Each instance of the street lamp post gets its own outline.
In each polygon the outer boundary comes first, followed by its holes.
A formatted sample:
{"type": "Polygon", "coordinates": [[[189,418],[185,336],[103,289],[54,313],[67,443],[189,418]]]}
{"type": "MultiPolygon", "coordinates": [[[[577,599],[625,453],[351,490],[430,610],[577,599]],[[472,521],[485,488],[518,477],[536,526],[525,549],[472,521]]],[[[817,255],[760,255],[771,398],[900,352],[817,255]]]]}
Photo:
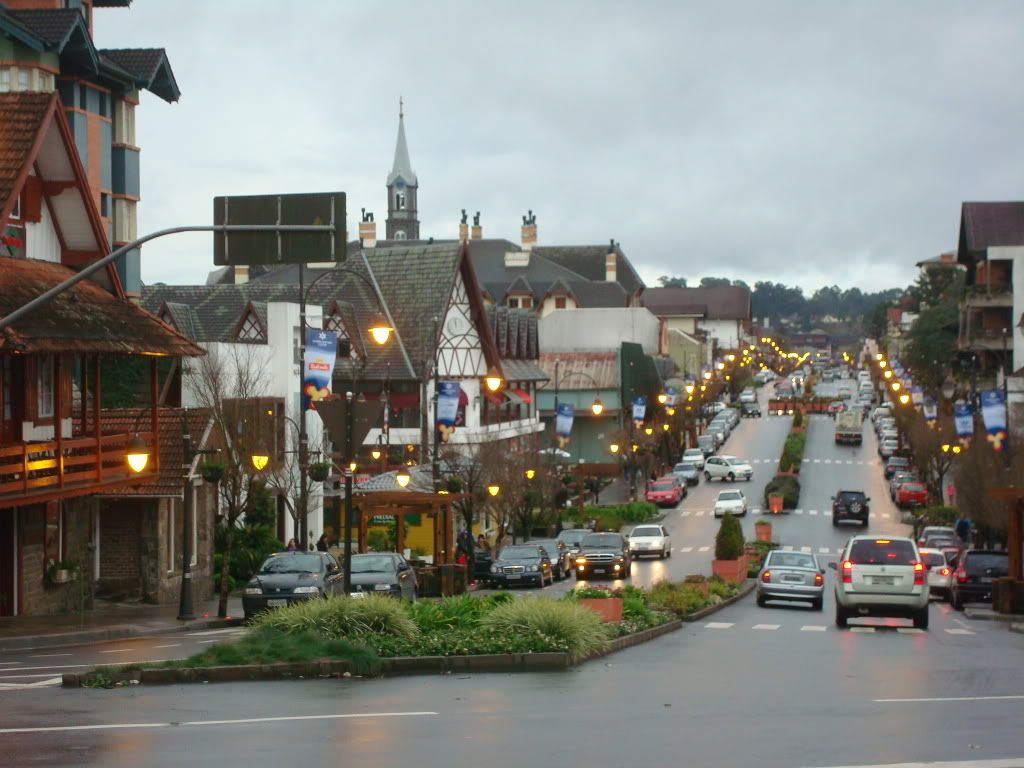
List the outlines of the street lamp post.
{"type": "MultiPolygon", "coordinates": [[[[181,546],[182,558],[182,573],[179,596],[178,620],[186,621],[195,619],[193,601],[191,562],[192,557],[190,532],[194,522],[193,490],[191,472],[192,463],[197,456],[218,453],[217,449],[195,449],[191,438],[186,410],[181,410],[183,508],[182,542],[181,546]]],[[[227,568],[227,563],[223,562],[221,568],[227,568]]]]}

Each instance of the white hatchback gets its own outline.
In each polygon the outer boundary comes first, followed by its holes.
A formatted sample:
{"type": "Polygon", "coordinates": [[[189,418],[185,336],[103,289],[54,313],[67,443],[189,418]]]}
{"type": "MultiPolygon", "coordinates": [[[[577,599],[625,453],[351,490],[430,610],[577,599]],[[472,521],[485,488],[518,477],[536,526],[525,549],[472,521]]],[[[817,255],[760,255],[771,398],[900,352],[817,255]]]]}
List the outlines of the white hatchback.
{"type": "Polygon", "coordinates": [[[927,629],[929,621],[929,589],[926,567],[913,540],[905,537],[880,538],[868,535],[853,536],[848,542],[838,562],[831,562],[828,566],[838,571],[835,589],[835,625],[841,628],[848,626],[848,619],[864,616],[894,616],[912,619],[916,628],[927,629]]]}
{"type": "Polygon", "coordinates": [[[738,480],[751,481],[753,472],[752,467],[746,460],[726,455],[711,456],[705,461],[704,476],[707,481],[714,479],[731,482],[738,480]]]}
{"type": "Polygon", "coordinates": [[[660,525],[641,525],[634,528],[628,536],[628,543],[632,557],[637,558],[642,555],[656,555],[661,559],[671,556],[671,540],[666,529],[660,525]]]}
{"type": "Polygon", "coordinates": [[[747,501],[743,492],[737,489],[719,491],[714,507],[714,517],[719,518],[726,514],[730,514],[738,516],[745,516],[747,511],[747,501]]]}
{"type": "Polygon", "coordinates": [[[705,462],[704,451],[700,448],[689,448],[684,451],[680,462],[693,463],[699,470],[703,469],[705,462]]]}

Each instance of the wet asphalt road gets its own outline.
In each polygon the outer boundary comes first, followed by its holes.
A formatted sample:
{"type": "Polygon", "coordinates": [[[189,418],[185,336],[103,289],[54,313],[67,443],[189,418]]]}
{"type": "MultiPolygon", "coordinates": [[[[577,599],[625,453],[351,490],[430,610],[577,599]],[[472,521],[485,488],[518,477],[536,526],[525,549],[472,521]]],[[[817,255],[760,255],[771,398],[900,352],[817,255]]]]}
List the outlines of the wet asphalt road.
{"type": "MultiPolygon", "coordinates": [[[[592,766],[837,766],[946,761],[985,765],[977,761],[1024,757],[1024,636],[1010,633],[1001,624],[969,620],[933,602],[930,630],[922,633],[901,620],[858,620],[849,632],[833,627],[831,597],[822,613],[799,605],[756,608],[752,596],[709,618],[652,642],[563,673],[508,675],[493,674],[129,688],[107,691],[24,688],[0,689],[0,766],[280,766],[284,765],[457,766],[587,765],[592,766]]],[[[887,496],[870,430],[861,449],[834,446],[829,418],[811,418],[800,512],[772,519],[776,541],[832,558],[856,527],[835,529],[825,512],[836,489],[864,487],[872,497],[872,533],[906,532],[887,496]]],[[[665,521],[673,537],[673,558],[635,565],[633,579],[638,584],[708,569],[716,523],[708,512],[720,484],[701,484],[665,521]]],[[[758,494],[774,468],[789,420],[768,417],[744,422],[728,441],[724,451],[757,461],[750,495],[758,494]]],[[[65,650],[75,660],[100,657],[102,651],[133,646],[132,654],[102,654],[104,662],[115,656],[182,655],[217,638],[192,633],[162,642],[159,637],[65,650]]],[[[0,683],[45,659],[4,657],[0,683]]],[[[572,580],[543,590],[550,593],[570,588],[572,580]]],[[[751,537],[754,514],[743,522],[751,537]]]]}

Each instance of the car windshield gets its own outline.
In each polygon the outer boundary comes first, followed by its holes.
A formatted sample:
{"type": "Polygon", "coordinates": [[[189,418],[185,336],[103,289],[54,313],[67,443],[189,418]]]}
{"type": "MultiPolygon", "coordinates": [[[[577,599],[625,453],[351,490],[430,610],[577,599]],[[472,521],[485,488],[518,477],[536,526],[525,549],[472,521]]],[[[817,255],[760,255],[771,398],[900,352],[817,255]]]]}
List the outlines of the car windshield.
{"type": "Polygon", "coordinates": [[[815,569],[816,567],[814,559],[812,555],[800,553],[771,551],[765,567],[789,567],[815,569]]]}
{"type": "Polygon", "coordinates": [[[691,448],[686,450],[683,455],[685,457],[695,457],[700,456],[702,452],[698,449],[691,448]]]}
{"type": "Polygon", "coordinates": [[[1002,577],[1008,575],[1008,557],[1007,553],[985,552],[968,552],[963,561],[966,572],[973,576],[983,576],[1002,577]]]}
{"type": "Polygon", "coordinates": [[[655,526],[646,526],[644,527],[638,527],[634,529],[630,535],[633,537],[660,537],[662,534],[661,529],[655,526]]]}
{"type": "Polygon", "coordinates": [[[608,548],[616,548],[621,546],[621,538],[619,534],[611,533],[602,533],[598,534],[591,534],[584,538],[581,545],[585,547],[608,548]]]}
{"type": "Polygon", "coordinates": [[[855,564],[884,565],[909,565],[916,562],[914,547],[910,541],[899,539],[862,539],[854,541],[852,545],[848,559],[855,564]]]}
{"type": "Polygon", "coordinates": [[[505,559],[530,559],[539,558],[538,545],[526,545],[516,546],[508,546],[501,550],[500,558],[505,559]]]}
{"type": "Polygon", "coordinates": [[[842,491],[837,496],[837,501],[844,503],[862,502],[864,499],[864,495],[862,492],[842,491]]]}
{"type": "Polygon", "coordinates": [[[317,554],[283,554],[272,556],[263,562],[259,570],[259,574],[304,573],[319,573],[321,569],[321,557],[317,554]]]}
{"type": "Polygon", "coordinates": [[[897,468],[901,468],[909,466],[909,462],[906,458],[902,457],[893,457],[889,459],[888,464],[891,467],[897,468]]]}
{"type": "Polygon", "coordinates": [[[362,573],[379,572],[390,573],[396,570],[395,558],[389,555],[365,554],[352,556],[351,573],[362,573]]]}
{"type": "Polygon", "coordinates": [[[530,542],[530,544],[534,544],[543,548],[550,557],[557,556],[559,549],[557,541],[552,539],[553,540],[535,540],[530,542]]]}
{"type": "Polygon", "coordinates": [[[578,545],[588,533],[590,532],[584,529],[572,529],[562,531],[559,536],[559,540],[568,545],[578,545]]]}
{"type": "Polygon", "coordinates": [[[674,467],[674,471],[683,473],[696,471],[696,464],[689,462],[683,462],[678,464],[674,467]]]}
{"type": "Polygon", "coordinates": [[[740,466],[746,464],[745,460],[737,458],[729,458],[725,459],[725,463],[730,466],[740,466]]]}
{"type": "Polygon", "coordinates": [[[742,496],[740,491],[723,491],[719,493],[718,500],[723,501],[740,500],[742,496]]]}
{"type": "Polygon", "coordinates": [[[674,486],[674,483],[670,481],[659,481],[654,483],[650,486],[650,490],[658,492],[665,492],[673,490],[674,486]]]}
{"type": "Polygon", "coordinates": [[[924,564],[929,567],[940,567],[945,565],[945,558],[940,552],[921,552],[921,559],[924,564]]]}

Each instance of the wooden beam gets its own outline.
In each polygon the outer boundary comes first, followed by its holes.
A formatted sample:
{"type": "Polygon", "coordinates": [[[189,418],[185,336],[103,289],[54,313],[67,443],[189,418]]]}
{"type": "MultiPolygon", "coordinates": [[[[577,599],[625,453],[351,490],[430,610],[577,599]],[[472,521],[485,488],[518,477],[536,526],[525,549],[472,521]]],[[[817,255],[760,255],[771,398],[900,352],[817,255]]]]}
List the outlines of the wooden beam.
{"type": "Polygon", "coordinates": [[[93,427],[96,455],[96,481],[100,484],[103,480],[102,449],[102,439],[100,412],[101,399],[100,362],[100,355],[93,355],[92,375],[93,379],[92,395],[93,401],[93,427]]]}
{"type": "Polygon", "coordinates": [[[43,181],[42,186],[44,194],[48,197],[58,196],[65,191],[78,188],[75,180],[65,180],[63,181],[43,181]]]}
{"type": "Polygon", "coordinates": [[[64,388],[63,383],[62,358],[61,354],[55,354],[53,368],[54,424],[56,447],[56,465],[58,486],[63,488],[64,480],[63,427],[62,423],[63,413],[63,400],[64,388]]]}
{"type": "Polygon", "coordinates": [[[75,250],[65,249],[62,253],[62,263],[66,266],[74,268],[84,266],[92,263],[102,257],[104,254],[98,250],[75,250]]]}

